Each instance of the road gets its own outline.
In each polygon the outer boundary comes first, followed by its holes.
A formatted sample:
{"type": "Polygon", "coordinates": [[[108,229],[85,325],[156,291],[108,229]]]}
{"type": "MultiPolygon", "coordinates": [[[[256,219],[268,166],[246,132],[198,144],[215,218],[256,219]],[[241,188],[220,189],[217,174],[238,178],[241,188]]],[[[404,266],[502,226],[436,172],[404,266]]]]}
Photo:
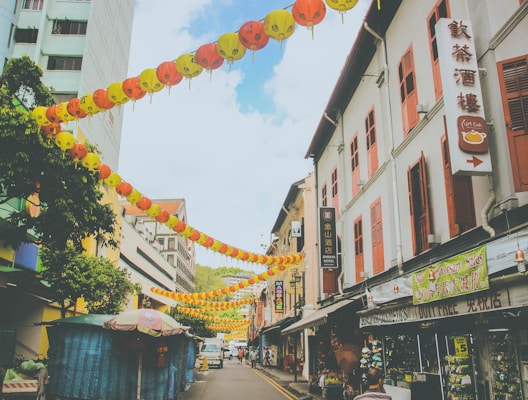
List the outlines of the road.
{"type": "Polygon", "coordinates": [[[231,360],[224,360],[224,368],[220,369],[212,368],[203,372],[195,368],[195,378],[196,382],[192,383],[191,388],[187,391],[180,394],[180,400],[205,400],[207,399],[222,400],[295,400],[299,398],[281,386],[281,382],[278,382],[259,369],[253,369],[248,365],[239,363],[237,359],[231,360]]]}

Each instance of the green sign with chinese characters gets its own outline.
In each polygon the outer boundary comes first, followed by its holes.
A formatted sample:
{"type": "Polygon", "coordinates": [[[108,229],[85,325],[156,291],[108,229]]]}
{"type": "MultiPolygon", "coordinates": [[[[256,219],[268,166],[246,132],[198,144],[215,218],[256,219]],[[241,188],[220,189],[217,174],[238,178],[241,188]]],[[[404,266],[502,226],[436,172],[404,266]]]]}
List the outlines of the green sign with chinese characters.
{"type": "Polygon", "coordinates": [[[486,246],[481,246],[471,251],[454,256],[450,258],[434,264],[418,272],[413,273],[412,277],[413,299],[413,305],[422,304],[489,289],[488,272],[486,258],[486,246]]]}

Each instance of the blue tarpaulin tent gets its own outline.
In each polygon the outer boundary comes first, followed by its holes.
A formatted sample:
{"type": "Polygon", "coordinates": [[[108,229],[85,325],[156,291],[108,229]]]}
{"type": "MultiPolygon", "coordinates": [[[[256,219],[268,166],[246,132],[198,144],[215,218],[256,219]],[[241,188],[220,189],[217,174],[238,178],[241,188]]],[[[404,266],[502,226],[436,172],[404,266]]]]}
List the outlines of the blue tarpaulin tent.
{"type": "Polygon", "coordinates": [[[184,389],[187,383],[187,375],[189,350],[194,340],[184,331],[180,334],[161,337],[154,337],[135,331],[125,332],[103,329],[104,322],[112,318],[112,315],[97,315],[91,314],[51,321],[47,329],[50,344],[48,370],[50,377],[46,392],[49,399],[58,398],[72,400],[137,400],[139,354],[142,354],[140,382],[142,400],[178,400],[180,392],[184,389]]]}

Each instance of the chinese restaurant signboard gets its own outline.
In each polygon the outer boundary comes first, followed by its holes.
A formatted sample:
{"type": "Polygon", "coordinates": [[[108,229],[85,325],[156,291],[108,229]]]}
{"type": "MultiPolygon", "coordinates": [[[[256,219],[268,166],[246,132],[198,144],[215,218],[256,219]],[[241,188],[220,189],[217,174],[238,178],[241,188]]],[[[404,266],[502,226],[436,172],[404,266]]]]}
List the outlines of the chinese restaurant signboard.
{"type": "Polygon", "coordinates": [[[337,248],[336,223],[335,208],[327,207],[320,207],[320,219],[319,223],[320,233],[320,248],[321,268],[338,268],[337,259],[337,248]]]}
{"type": "Polygon", "coordinates": [[[489,151],[489,134],[486,122],[475,45],[470,21],[441,18],[435,26],[442,84],[451,166],[453,174],[468,175],[483,175],[491,173],[491,161],[489,151]]]}
{"type": "Polygon", "coordinates": [[[413,305],[423,304],[458,296],[465,295],[483,290],[489,289],[488,272],[486,257],[486,246],[481,246],[469,252],[463,253],[458,255],[434,264],[427,268],[412,274],[413,305]]]}
{"type": "Polygon", "coordinates": [[[284,292],[283,281],[275,281],[275,312],[278,313],[284,313],[284,292]]]}

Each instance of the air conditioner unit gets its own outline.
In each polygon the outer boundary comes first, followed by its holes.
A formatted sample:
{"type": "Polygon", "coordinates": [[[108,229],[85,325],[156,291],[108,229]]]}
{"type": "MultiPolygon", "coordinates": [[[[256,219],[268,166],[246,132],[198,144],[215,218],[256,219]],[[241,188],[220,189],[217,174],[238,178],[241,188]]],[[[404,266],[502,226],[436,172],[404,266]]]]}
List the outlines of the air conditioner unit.
{"type": "Polygon", "coordinates": [[[416,109],[417,113],[422,114],[426,114],[430,111],[429,110],[427,106],[428,105],[422,104],[417,104],[416,109]]]}

